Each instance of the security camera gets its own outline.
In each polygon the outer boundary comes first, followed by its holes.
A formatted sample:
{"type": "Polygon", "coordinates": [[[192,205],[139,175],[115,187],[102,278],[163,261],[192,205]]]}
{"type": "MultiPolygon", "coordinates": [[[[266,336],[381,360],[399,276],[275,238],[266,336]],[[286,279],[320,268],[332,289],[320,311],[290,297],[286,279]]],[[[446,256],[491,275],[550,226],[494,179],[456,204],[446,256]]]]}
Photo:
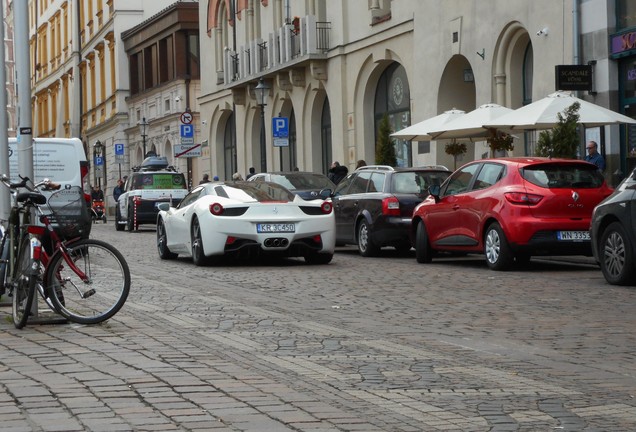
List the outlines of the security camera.
{"type": "Polygon", "coordinates": [[[207,121],[206,120],[202,120],[202,124],[205,125],[207,124],[207,121]]]}
{"type": "Polygon", "coordinates": [[[180,96],[176,96],[175,98],[175,102],[180,102],[181,98],[180,96]]]}
{"type": "Polygon", "coordinates": [[[548,29],[547,27],[542,29],[536,32],[537,36],[546,35],[548,34],[548,29]]]}

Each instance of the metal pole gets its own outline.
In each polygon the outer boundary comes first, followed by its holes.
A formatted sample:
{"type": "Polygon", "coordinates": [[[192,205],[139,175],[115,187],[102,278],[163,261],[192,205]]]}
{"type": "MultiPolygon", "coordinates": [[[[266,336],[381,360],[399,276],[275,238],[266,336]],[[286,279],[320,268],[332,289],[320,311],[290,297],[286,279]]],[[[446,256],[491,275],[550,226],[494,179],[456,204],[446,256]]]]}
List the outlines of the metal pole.
{"type": "Polygon", "coordinates": [[[260,140],[261,162],[261,172],[267,172],[266,148],[265,126],[264,105],[261,105],[261,119],[260,140]]]}
{"type": "MultiPolygon", "coordinates": [[[[10,175],[9,168],[8,128],[7,115],[0,115],[0,174],[5,174],[10,175]]],[[[2,187],[0,190],[0,220],[8,220],[9,216],[10,202],[10,194],[8,188],[2,187]]],[[[5,45],[4,36],[5,32],[4,25],[4,16],[5,4],[4,2],[0,12],[0,35],[2,35],[2,40],[0,46],[0,58],[5,59],[5,45]]],[[[3,107],[2,112],[5,113],[7,105],[7,93],[5,84],[4,88],[0,89],[0,107],[3,107]]],[[[6,71],[5,67],[0,67],[0,83],[7,83],[6,76],[6,71]]]]}
{"type": "Polygon", "coordinates": [[[18,150],[19,174],[34,179],[34,174],[33,163],[32,130],[31,91],[31,74],[29,58],[29,34],[28,1],[13,1],[14,13],[14,32],[15,60],[17,80],[18,118],[18,150]]]}
{"type": "Polygon", "coordinates": [[[142,149],[143,151],[142,160],[145,159],[146,155],[146,119],[144,116],[142,119],[142,126],[143,129],[142,134],[142,149]]]}

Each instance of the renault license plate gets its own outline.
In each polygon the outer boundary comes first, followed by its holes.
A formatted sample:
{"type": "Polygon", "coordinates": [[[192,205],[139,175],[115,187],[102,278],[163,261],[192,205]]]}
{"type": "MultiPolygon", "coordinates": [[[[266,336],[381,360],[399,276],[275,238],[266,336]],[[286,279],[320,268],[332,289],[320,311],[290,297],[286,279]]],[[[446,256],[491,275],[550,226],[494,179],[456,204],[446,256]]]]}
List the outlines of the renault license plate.
{"type": "Polygon", "coordinates": [[[295,224],[291,223],[257,223],[257,233],[291,233],[295,232],[295,224]]]}
{"type": "Polygon", "coordinates": [[[563,241],[590,241],[590,236],[589,231],[558,231],[557,236],[558,240],[563,241]]]}

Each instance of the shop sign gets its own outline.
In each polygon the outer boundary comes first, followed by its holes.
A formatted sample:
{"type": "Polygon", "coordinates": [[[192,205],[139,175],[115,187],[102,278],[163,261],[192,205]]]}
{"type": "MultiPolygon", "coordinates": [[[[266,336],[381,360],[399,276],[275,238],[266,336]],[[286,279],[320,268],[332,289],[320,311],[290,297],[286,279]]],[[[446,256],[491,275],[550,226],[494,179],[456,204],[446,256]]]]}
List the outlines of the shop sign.
{"type": "Polygon", "coordinates": [[[592,77],[592,65],[555,65],[556,90],[577,91],[592,91],[593,86],[592,77]]]}
{"type": "Polygon", "coordinates": [[[635,49],[636,49],[636,32],[629,32],[619,35],[613,36],[611,44],[611,54],[614,55],[618,54],[635,49]]]}

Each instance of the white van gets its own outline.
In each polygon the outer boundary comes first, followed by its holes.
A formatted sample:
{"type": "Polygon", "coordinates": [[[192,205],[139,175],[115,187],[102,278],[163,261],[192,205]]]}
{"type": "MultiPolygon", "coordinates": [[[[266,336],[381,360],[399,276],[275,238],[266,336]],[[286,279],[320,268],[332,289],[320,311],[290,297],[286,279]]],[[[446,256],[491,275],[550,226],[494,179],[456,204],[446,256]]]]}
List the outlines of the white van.
{"type": "MultiPolygon", "coordinates": [[[[18,143],[16,138],[9,138],[9,165],[11,182],[20,182],[19,175],[28,176],[27,173],[19,173],[19,151],[33,151],[33,167],[34,171],[32,181],[36,183],[46,178],[61,185],[61,189],[65,190],[75,186],[81,187],[87,207],[90,210],[90,199],[89,170],[89,166],[81,139],[75,138],[32,138],[33,148],[24,150],[18,143]]],[[[89,225],[83,228],[82,236],[86,237],[90,236],[91,226],[89,225]]],[[[42,193],[48,197],[52,192],[43,191],[42,193]]]]}
{"type": "Polygon", "coordinates": [[[81,140],[77,138],[32,138],[33,148],[24,149],[18,143],[16,138],[9,138],[9,157],[10,177],[13,182],[20,182],[18,173],[25,177],[26,173],[20,173],[18,160],[20,151],[33,151],[33,160],[34,176],[31,180],[35,183],[45,178],[61,184],[62,188],[73,186],[81,186],[85,192],[91,191],[88,182],[89,166],[81,140]]]}

